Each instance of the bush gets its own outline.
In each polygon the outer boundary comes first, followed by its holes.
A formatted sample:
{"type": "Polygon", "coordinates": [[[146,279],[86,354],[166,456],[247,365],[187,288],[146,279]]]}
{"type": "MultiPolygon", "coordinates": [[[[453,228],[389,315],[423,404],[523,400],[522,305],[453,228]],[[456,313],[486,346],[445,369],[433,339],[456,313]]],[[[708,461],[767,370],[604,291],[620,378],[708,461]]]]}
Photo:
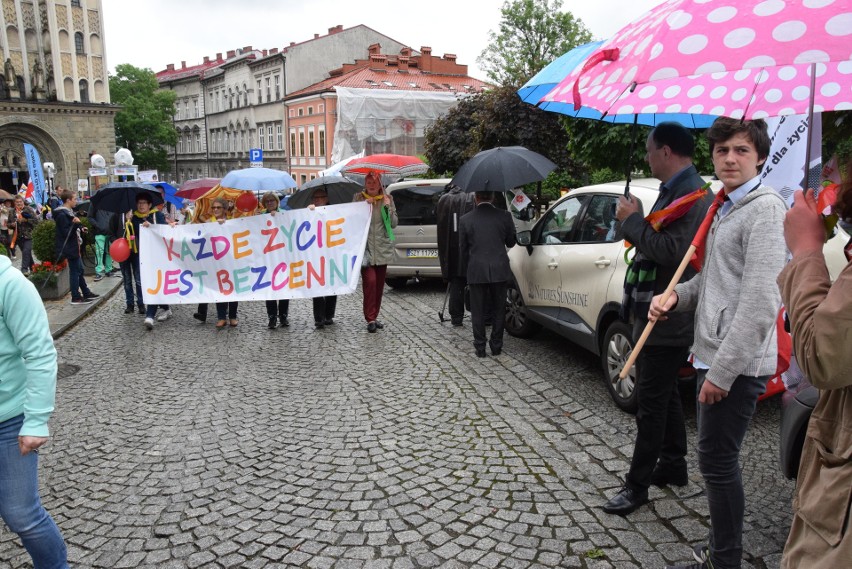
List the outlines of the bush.
{"type": "Polygon", "coordinates": [[[33,250],[34,256],[41,262],[47,261],[51,263],[56,263],[56,231],[55,222],[51,220],[45,220],[36,225],[32,232],[33,250]]]}
{"type": "Polygon", "coordinates": [[[6,246],[1,243],[0,244],[0,255],[7,255],[8,257],[8,250],[7,250],[6,246]]]}

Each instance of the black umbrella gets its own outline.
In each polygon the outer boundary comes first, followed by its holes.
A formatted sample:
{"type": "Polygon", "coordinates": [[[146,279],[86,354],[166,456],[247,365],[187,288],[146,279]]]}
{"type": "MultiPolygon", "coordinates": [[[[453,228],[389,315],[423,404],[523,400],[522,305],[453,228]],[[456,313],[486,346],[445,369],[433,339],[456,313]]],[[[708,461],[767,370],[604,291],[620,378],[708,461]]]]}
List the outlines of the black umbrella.
{"type": "Polygon", "coordinates": [[[556,168],[556,164],[540,154],[521,146],[499,147],[480,152],[467,162],[461,166],[451,182],[467,192],[483,191],[494,192],[508,191],[526,184],[541,181],[556,168]]]}
{"type": "Polygon", "coordinates": [[[92,196],[90,200],[92,214],[98,210],[121,213],[134,210],[136,206],[136,199],[139,194],[148,193],[151,197],[153,206],[161,205],[164,201],[160,191],[152,185],[136,182],[113,182],[100,187],[92,196]]]}
{"type": "Polygon", "coordinates": [[[361,185],[345,177],[337,176],[322,176],[309,181],[302,185],[299,191],[292,195],[286,204],[292,209],[305,208],[312,203],[313,195],[317,189],[324,189],[328,196],[328,204],[332,205],[352,202],[355,195],[363,189],[361,185]]]}

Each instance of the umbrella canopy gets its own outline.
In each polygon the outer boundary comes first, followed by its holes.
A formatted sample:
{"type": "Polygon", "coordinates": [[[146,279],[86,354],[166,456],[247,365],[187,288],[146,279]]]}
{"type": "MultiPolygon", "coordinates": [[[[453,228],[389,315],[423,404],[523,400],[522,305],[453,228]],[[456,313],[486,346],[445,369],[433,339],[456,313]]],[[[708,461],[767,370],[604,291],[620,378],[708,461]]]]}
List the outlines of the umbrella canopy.
{"type": "Polygon", "coordinates": [[[234,170],[230,172],[220,181],[220,185],[226,188],[248,191],[261,192],[288,189],[297,187],[297,185],[289,173],[283,171],[266,168],[245,168],[247,169],[234,170]]]}
{"type": "Polygon", "coordinates": [[[344,173],[352,173],[365,175],[372,171],[376,171],[383,174],[391,174],[400,177],[409,176],[426,173],[429,169],[428,165],[418,158],[414,156],[410,156],[393,154],[375,154],[355,159],[340,170],[344,173]]]}
{"type": "Polygon", "coordinates": [[[178,190],[170,184],[165,182],[152,182],[151,185],[159,189],[163,196],[165,201],[174,205],[178,208],[183,208],[183,199],[177,196],[176,194],[178,190]]]}
{"type": "Polygon", "coordinates": [[[214,187],[219,184],[221,178],[202,178],[198,179],[190,180],[181,185],[175,195],[180,198],[192,200],[196,200],[214,187]]]}
{"type": "Polygon", "coordinates": [[[119,213],[123,213],[135,209],[137,196],[144,193],[149,194],[152,198],[152,205],[157,206],[163,204],[163,197],[158,189],[150,184],[135,182],[114,182],[102,186],[94,193],[90,199],[92,213],[100,210],[119,213]]]}
{"type": "Polygon", "coordinates": [[[556,164],[540,154],[520,146],[500,147],[480,152],[462,166],[453,178],[451,183],[458,186],[467,192],[482,191],[498,192],[511,190],[533,182],[541,181],[556,168],[556,164]]]}
{"type": "Polygon", "coordinates": [[[742,0],[722,6],[715,2],[696,2],[692,0],[672,0],[658,6],[619,31],[582,65],[573,71],[544,99],[593,108],[608,115],[664,112],[720,115],[748,119],[807,113],[811,104],[816,112],[852,109],[852,95],[848,87],[852,64],[852,56],[848,46],[852,28],[849,23],[848,2],[780,2],[760,0],[742,0]]]}
{"type": "Polygon", "coordinates": [[[518,90],[518,94],[523,101],[535,105],[570,73],[605,42],[596,41],[573,48],[546,66],[534,76],[522,87],[518,90]]]}
{"type": "Polygon", "coordinates": [[[14,200],[14,195],[10,194],[4,190],[0,189],[0,200],[4,201],[9,200],[14,200]]]}
{"type": "MultiPolygon", "coordinates": [[[[196,200],[193,215],[193,223],[205,222],[209,220],[212,214],[211,206],[213,199],[221,197],[225,199],[233,206],[236,201],[246,191],[221,186],[217,185],[196,200]]],[[[228,219],[250,216],[260,212],[260,209],[249,212],[244,212],[235,207],[230,207],[228,213],[228,219]]]]}
{"type": "Polygon", "coordinates": [[[352,202],[355,195],[362,190],[362,186],[355,182],[347,178],[338,176],[325,176],[316,178],[302,185],[301,189],[290,197],[287,204],[291,209],[305,208],[312,202],[313,194],[319,189],[324,189],[328,195],[329,205],[339,204],[352,202]]]}
{"type": "Polygon", "coordinates": [[[334,164],[328,168],[319,172],[317,176],[341,176],[340,172],[342,168],[349,164],[352,160],[364,157],[364,151],[361,151],[360,153],[353,155],[342,160],[334,164]]]}

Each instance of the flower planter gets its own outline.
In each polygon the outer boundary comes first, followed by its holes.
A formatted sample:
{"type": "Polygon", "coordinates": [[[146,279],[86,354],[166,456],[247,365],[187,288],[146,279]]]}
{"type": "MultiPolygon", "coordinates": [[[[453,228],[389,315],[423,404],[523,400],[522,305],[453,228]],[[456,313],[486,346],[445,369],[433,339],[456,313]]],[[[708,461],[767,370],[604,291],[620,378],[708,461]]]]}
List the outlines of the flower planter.
{"type": "Polygon", "coordinates": [[[44,300],[56,300],[64,298],[70,290],[69,271],[68,265],[61,271],[56,273],[57,279],[55,284],[40,282],[33,282],[40,296],[44,300]]]}

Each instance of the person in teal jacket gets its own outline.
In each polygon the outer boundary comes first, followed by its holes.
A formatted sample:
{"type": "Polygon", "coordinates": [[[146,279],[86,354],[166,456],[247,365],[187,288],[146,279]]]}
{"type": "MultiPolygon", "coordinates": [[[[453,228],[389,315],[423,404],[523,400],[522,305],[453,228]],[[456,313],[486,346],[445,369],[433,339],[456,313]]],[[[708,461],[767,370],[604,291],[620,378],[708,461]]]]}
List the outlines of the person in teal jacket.
{"type": "Polygon", "coordinates": [[[38,491],[38,448],[47,442],[49,433],[47,424],[54,407],[57,366],[57,356],[43,304],[35,287],[21,272],[12,266],[9,258],[0,255],[0,516],[9,528],[18,535],[31,558],[35,569],[67,568],[67,550],[59,529],[42,505],[38,491]]]}

